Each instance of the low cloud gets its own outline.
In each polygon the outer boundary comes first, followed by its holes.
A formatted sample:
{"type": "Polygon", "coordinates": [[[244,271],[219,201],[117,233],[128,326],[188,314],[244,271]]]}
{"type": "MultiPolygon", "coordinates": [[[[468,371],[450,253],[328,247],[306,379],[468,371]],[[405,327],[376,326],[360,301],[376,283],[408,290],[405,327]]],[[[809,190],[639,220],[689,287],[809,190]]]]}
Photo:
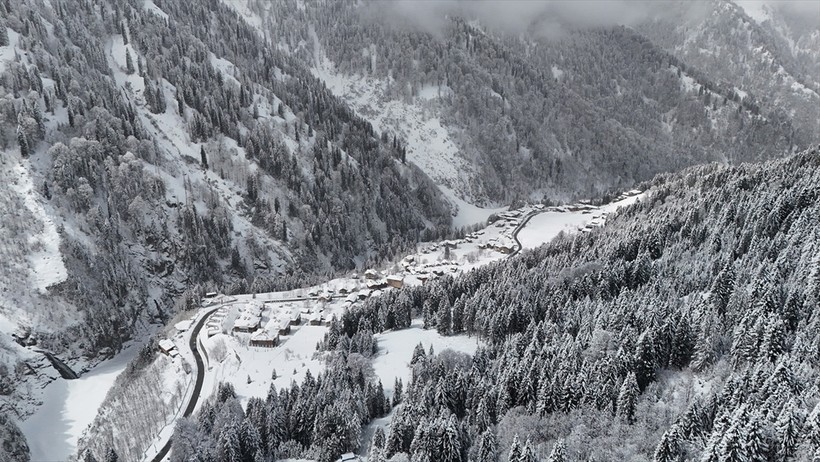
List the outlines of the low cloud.
{"type": "Polygon", "coordinates": [[[456,16],[471,20],[478,20],[481,24],[510,33],[526,32],[547,37],[559,35],[567,30],[579,28],[624,25],[631,26],[654,18],[673,17],[701,14],[707,10],[707,4],[703,2],[671,3],[662,1],[640,0],[547,0],[543,1],[529,0],[378,0],[373,3],[374,17],[388,21],[397,26],[408,26],[435,33],[445,28],[449,16],[456,16]]]}

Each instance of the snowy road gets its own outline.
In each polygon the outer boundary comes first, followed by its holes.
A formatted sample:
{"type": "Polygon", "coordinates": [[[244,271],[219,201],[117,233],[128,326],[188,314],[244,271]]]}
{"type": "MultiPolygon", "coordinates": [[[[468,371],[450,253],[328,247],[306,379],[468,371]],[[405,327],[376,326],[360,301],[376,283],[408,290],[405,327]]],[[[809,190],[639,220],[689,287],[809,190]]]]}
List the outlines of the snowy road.
{"type": "MultiPolygon", "coordinates": [[[[196,371],[197,375],[193,391],[189,402],[183,414],[183,417],[189,417],[193,412],[199,399],[204,381],[205,368],[203,359],[198,349],[197,340],[200,332],[208,318],[218,308],[214,308],[203,315],[192,331],[189,341],[189,347],[194,357],[196,364],[196,371]]],[[[169,437],[168,441],[164,444],[162,448],[152,460],[152,462],[160,462],[165,459],[169,452],[171,447],[171,438],[169,437]]]]}

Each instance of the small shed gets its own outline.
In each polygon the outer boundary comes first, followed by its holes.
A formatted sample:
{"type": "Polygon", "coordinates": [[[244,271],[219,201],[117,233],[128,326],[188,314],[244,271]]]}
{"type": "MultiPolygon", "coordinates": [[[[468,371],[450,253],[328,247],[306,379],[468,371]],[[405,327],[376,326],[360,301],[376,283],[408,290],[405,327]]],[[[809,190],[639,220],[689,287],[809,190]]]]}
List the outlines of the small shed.
{"type": "Polygon", "coordinates": [[[391,275],[386,278],[386,280],[388,285],[395,288],[402,288],[403,286],[403,282],[404,278],[402,276],[396,275],[391,275]]]}
{"type": "Polygon", "coordinates": [[[171,353],[176,347],[172,340],[168,339],[162,339],[159,343],[159,347],[160,351],[167,355],[171,356],[171,353]]]}
{"type": "Polygon", "coordinates": [[[341,455],[337,462],[357,462],[361,460],[358,456],[351,452],[349,452],[341,455]]]}

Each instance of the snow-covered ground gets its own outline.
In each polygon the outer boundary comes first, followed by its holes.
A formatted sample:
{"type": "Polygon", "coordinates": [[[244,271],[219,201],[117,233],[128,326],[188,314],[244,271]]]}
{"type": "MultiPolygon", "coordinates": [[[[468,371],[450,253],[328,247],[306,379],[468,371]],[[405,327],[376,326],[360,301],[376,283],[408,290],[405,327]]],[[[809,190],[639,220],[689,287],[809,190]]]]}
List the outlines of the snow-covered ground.
{"type": "Polygon", "coordinates": [[[22,164],[13,165],[14,173],[19,180],[12,184],[12,188],[22,197],[25,205],[41,225],[37,231],[29,236],[29,242],[31,251],[28,255],[30,266],[30,274],[34,287],[43,292],[50,286],[64,281],[67,277],[67,271],[59,249],[60,243],[60,238],[53,220],[46,212],[43,206],[38,200],[41,196],[35,192],[33,182],[27,166],[28,162],[23,159],[22,164]]]}
{"type": "Polygon", "coordinates": [[[414,349],[421,342],[426,352],[432,347],[436,353],[446,349],[473,355],[478,347],[478,338],[463,335],[443,337],[435,330],[424,330],[420,320],[416,320],[410,328],[395,331],[391,331],[375,335],[378,351],[372,362],[375,374],[379,377],[388,396],[392,396],[395,379],[399,377],[406,386],[411,377],[411,372],[409,365],[414,349]]]}
{"type": "Polygon", "coordinates": [[[644,195],[638,191],[633,191],[621,196],[618,200],[600,207],[584,206],[551,207],[546,211],[532,217],[519,233],[518,237],[523,249],[534,248],[551,241],[561,232],[569,233],[576,232],[589,232],[592,228],[604,225],[608,214],[613,213],[621,207],[631,204],[641,199],[644,195]]]}
{"type": "Polygon", "coordinates": [[[139,350],[137,345],[125,349],[113,359],[104,362],[88,373],[75,380],[57,379],[46,387],[43,403],[34,414],[20,425],[30,447],[32,461],[52,461],[65,460],[76,452],[77,442],[83,432],[96,416],[98,408],[116,379],[139,350]]]}

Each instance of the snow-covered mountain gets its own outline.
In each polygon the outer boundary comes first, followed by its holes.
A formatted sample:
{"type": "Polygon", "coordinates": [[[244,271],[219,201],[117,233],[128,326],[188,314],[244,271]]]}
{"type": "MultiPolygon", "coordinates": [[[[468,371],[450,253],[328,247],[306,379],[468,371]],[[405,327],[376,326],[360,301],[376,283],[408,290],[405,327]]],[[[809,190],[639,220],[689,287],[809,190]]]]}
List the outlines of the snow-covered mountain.
{"type": "Polygon", "coordinates": [[[794,143],[805,146],[820,137],[820,28],[820,9],[805,1],[807,7],[797,11],[788,7],[787,2],[739,2],[740,6],[728,0],[711,0],[707,2],[682,2],[669,5],[679,12],[678,17],[690,19],[682,21],[665,18],[641,24],[638,30],[683,61],[699,69],[714,81],[731,83],[742,97],[753,96],[763,112],[780,111],[791,120],[795,131],[794,143]],[[698,15],[685,13],[695,8],[704,9],[698,15]]]}
{"type": "Polygon", "coordinates": [[[736,161],[762,159],[807,144],[806,136],[796,136],[791,117],[780,105],[762,107],[756,97],[746,94],[734,80],[715,77],[667,52],[639,33],[642,27],[569,27],[562,35],[545,37],[531,31],[513,33],[471,17],[469,9],[439,18],[438,25],[425,28],[406,24],[384,12],[382,2],[265,2],[251,0],[233,2],[275,45],[313,67],[315,74],[378,129],[406,139],[409,154],[430,176],[460,198],[479,203],[503,203],[522,198],[557,199],[598,193],[650,178],[654,174],[705,161],[736,161]]]}

